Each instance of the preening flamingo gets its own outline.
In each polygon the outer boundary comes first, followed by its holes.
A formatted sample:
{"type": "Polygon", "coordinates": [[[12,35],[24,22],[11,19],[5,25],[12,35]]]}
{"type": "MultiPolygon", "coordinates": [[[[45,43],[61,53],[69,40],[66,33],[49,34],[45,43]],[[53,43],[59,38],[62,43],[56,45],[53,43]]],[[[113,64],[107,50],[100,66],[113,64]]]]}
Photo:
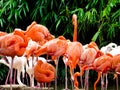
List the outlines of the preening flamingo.
{"type": "Polygon", "coordinates": [[[116,77],[116,81],[117,89],[118,90],[118,85],[119,87],[118,83],[118,80],[117,75],[119,75],[119,73],[120,67],[119,69],[120,63],[120,54],[113,56],[112,61],[112,69],[116,74],[115,73],[116,77]]]}
{"type": "Polygon", "coordinates": [[[47,42],[43,45],[36,51],[33,53],[37,56],[39,56],[45,54],[52,56],[56,59],[58,59],[54,62],[57,62],[56,67],[56,72],[55,85],[56,83],[55,87],[57,90],[57,70],[59,57],[64,55],[66,51],[68,45],[68,41],[62,36],[58,36],[60,37],[51,40],[47,42]]]}
{"type": "MultiPolygon", "coordinates": [[[[97,56],[98,58],[98,55],[100,51],[96,43],[94,42],[90,42],[90,43],[82,47],[84,47],[84,50],[80,58],[80,65],[78,64],[80,68],[80,70],[83,66],[87,65],[89,67],[94,61],[97,56]]],[[[87,90],[89,89],[89,81],[88,83],[89,77],[89,69],[88,69],[85,74],[85,81],[84,88],[87,90]]]]}
{"type": "MultiPolygon", "coordinates": [[[[15,58],[13,57],[17,55],[18,56],[22,56],[27,45],[27,41],[26,43],[27,39],[25,42],[24,34],[22,38],[21,34],[22,36],[21,32],[16,34],[13,33],[7,34],[3,36],[0,37],[0,55],[3,56],[11,56],[12,58],[13,59],[15,58]]],[[[12,61],[11,66],[10,70],[11,68],[10,82],[10,86],[11,84],[12,85],[12,71],[13,65],[13,60],[12,61]]],[[[12,87],[13,86],[11,86],[11,88],[12,90],[12,87]]]]}
{"type": "MultiPolygon", "coordinates": [[[[101,89],[104,90],[104,78],[102,76],[103,76],[103,74],[107,75],[107,72],[113,67],[111,67],[112,66],[112,58],[113,56],[109,54],[105,54],[105,55],[103,55],[95,59],[95,61],[93,62],[93,70],[97,71],[98,73],[101,73],[101,85],[102,85],[102,88],[101,89]]],[[[95,82],[94,88],[96,90],[96,84],[98,84],[96,82],[98,82],[99,79],[99,76],[100,74],[98,75],[98,78],[97,81],[95,82]]],[[[107,89],[107,84],[108,84],[107,76],[106,76],[106,89],[107,89]]]]}
{"type": "Polygon", "coordinates": [[[40,47],[39,43],[34,41],[31,39],[28,41],[28,44],[23,55],[24,56],[26,57],[28,64],[26,66],[26,71],[28,74],[30,78],[30,86],[33,87],[34,87],[34,77],[33,73],[34,71],[33,70],[34,64],[38,58],[34,56],[34,51],[35,51],[40,47]]]}
{"type": "Polygon", "coordinates": [[[108,53],[114,56],[120,54],[120,46],[118,46],[114,48],[110,51],[108,53]]]}
{"type": "Polygon", "coordinates": [[[53,81],[55,77],[55,70],[54,66],[53,66],[50,64],[46,62],[42,62],[41,60],[38,60],[34,67],[34,76],[37,82],[42,83],[49,83],[53,81]]]}
{"type": "MultiPolygon", "coordinates": [[[[115,43],[109,43],[109,44],[101,48],[101,51],[105,52],[103,53],[112,54],[110,55],[117,57],[115,56],[120,54],[120,47],[115,43]]],[[[118,81],[117,74],[115,74],[116,80],[117,90],[118,90],[118,81]]],[[[116,72],[117,72],[117,69],[119,72],[119,65],[116,65],[117,68],[113,70],[116,72]]]]}
{"type": "Polygon", "coordinates": [[[28,44],[23,55],[24,56],[28,58],[31,56],[34,56],[34,50],[35,52],[38,48],[39,49],[40,46],[42,46],[38,44],[40,43],[33,41],[31,38],[28,42],[28,44]]]}
{"type": "Polygon", "coordinates": [[[47,54],[53,56],[59,57],[64,54],[65,54],[67,46],[68,46],[66,39],[62,39],[58,37],[58,38],[53,39],[47,42],[43,45],[37,50],[35,51],[35,55],[38,56],[45,54],[47,54]]]}
{"type": "Polygon", "coordinates": [[[45,58],[41,57],[34,57],[34,59],[31,57],[30,56],[27,60],[26,67],[26,71],[30,78],[30,86],[33,87],[34,87],[34,65],[38,62],[36,61],[40,60],[44,63],[47,62],[45,58]]]}
{"type": "Polygon", "coordinates": [[[25,32],[25,36],[30,37],[33,41],[40,42],[38,43],[43,44],[48,41],[54,38],[55,37],[51,34],[50,33],[47,27],[43,26],[45,25],[37,24],[34,20],[27,28],[25,32]]]}
{"type": "Polygon", "coordinates": [[[109,43],[108,45],[101,47],[101,49],[100,50],[106,54],[107,53],[108,53],[114,49],[117,48],[117,44],[115,43],[109,43]]]}

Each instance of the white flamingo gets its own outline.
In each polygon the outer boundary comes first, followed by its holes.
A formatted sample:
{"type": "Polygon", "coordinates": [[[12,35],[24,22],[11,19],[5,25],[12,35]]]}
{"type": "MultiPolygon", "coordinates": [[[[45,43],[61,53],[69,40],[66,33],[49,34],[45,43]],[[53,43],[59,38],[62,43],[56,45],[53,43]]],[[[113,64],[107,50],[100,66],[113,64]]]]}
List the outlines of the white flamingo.
{"type": "MultiPolygon", "coordinates": [[[[26,58],[25,57],[21,57],[15,56],[13,62],[13,67],[16,71],[17,69],[17,81],[19,85],[26,85],[22,83],[20,79],[21,71],[22,73],[23,79],[24,77],[25,69],[26,59],[25,61],[26,58]]],[[[5,58],[1,58],[0,63],[1,63],[9,67],[10,68],[11,67],[12,59],[11,57],[7,57],[5,58]]],[[[6,80],[6,84],[7,84],[8,78],[10,73],[8,71],[8,75],[6,80]]]]}

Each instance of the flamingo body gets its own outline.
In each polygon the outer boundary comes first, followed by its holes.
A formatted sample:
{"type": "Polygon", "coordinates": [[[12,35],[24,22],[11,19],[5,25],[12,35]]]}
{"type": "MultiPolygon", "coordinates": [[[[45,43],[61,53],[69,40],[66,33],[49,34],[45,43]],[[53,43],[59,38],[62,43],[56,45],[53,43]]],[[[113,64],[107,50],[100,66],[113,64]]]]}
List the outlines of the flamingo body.
{"type": "Polygon", "coordinates": [[[34,76],[36,80],[40,83],[49,82],[53,81],[55,76],[55,69],[51,64],[47,63],[43,63],[42,61],[38,60],[37,64],[34,66],[34,76]]]}

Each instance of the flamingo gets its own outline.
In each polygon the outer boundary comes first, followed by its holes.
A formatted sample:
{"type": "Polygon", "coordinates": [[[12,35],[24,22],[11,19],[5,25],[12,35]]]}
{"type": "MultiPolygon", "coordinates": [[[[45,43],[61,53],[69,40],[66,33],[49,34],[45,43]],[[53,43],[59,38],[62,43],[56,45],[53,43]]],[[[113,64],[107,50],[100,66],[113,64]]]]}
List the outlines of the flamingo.
{"type": "Polygon", "coordinates": [[[51,34],[50,33],[47,27],[43,26],[45,25],[37,24],[34,20],[27,28],[25,32],[25,36],[28,37],[29,37],[34,41],[39,42],[41,45],[50,40],[54,38],[55,37],[51,34]]]}
{"type": "MultiPolygon", "coordinates": [[[[26,63],[25,57],[21,57],[15,56],[13,62],[13,68],[17,70],[17,81],[19,84],[20,85],[26,85],[22,83],[20,79],[21,71],[24,78],[24,76],[25,70],[24,70],[26,63]]],[[[7,56],[7,57],[4,58],[4,56],[0,61],[0,63],[2,63],[9,67],[10,68],[12,67],[10,67],[12,62],[12,58],[7,56]]],[[[9,73],[8,71],[8,76],[6,77],[9,77],[9,73]]],[[[8,81],[6,78],[6,83],[7,85],[7,81],[8,81]]]]}
{"type": "MultiPolygon", "coordinates": [[[[96,43],[94,42],[90,42],[90,43],[83,46],[84,48],[84,50],[80,58],[80,65],[79,66],[81,70],[81,66],[82,67],[86,65],[88,65],[88,67],[94,62],[95,58],[99,57],[99,55],[100,51],[96,43]]],[[[85,77],[85,87],[83,87],[87,90],[89,89],[88,86],[89,88],[88,82],[89,84],[88,80],[89,76],[89,69],[88,69],[85,74],[86,74],[85,77]]]]}
{"type": "Polygon", "coordinates": [[[107,53],[110,54],[114,56],[120,54],[120,46],[118,46],[112,49],[112,50],[107,53]]]}
{"type": "Polygon", "coordinates": [[[97,71],[99,75],[98,76],[98,78],[94,84],[94,89],[96,90],[96,85],[99,79],[99,77],[101,74],[101,82],[102,88],[100,89],[104,90],[104,85],[103,87],[104,83],[104,77],[103,79],[102,74],[105,74],[106,76],[106,90],[107,88],[108,81],[107,78],[107,73],[110,69],[111,71],[112,65],[112,58],[113,56],[109,54],[105,54],[95,59],[95,61],[93,63],[93,70],[97,71]],[[99,74],[99,73],[100,73],[100,74],[99,74]]]}
{"type": "Polygon", "coordinates": [[[27,41],[23,34],[21,32],[17,32],[17,33],[14,34],[14,33],[7,34],[3,36],[0,37],[0,55],[3,56],[11,56],[12,58],[11,68],[9,69],[11,69],[10,80],[10,89],[12,90],[12,72],[13,64],[13,60],[16,55],[18,56],[22,56],[27,45],[27,41]]]}
{"type": "Polygon", "coordinates": [[[31,57],[29,57],[27,61],[28,61],[26,65],[26,71],[30,78],[30,86],[33,87],[34,87],[34,65],[36,64],[37,60],[40,60],[45,63],[46,61],[46,59],[42,57],[35,57],[34,59],[31,57]]]}
{"type": "Polygon", "coordinates": [[[30,86],[33,87],[34,87],[34,80],[33,71],[34,73],[33,69],[34,63],[38,58],[34,56],[34,51],[38,49],[40,46],[38,42],[34,41],[31,39],[28,41],[28,44],[24,53],[23,56],[26,57],[28,64],[26,66],[26,70],[29,75],[30,79],[30,86]]]}
{"type": "MultiPolygon", "coordinates": [[[[95,70],[99,73],[100,73],[98,76],[98,78],[94,84],[94,90],[96,90],[96,85],[98,82],[100,76],[101,74],[101,78],[102,90],[105,88],[103,86],[104,82],[104,78],[102,77],[102,73],[103,74],[107,75],[107,72],[110,71],[115,71],[115,73],[116,73],[114,78],[118,78],[117,77],[117,72],[119,74],[120,59],[120,55],[117,55],[113,56],[110,54],[104,54],[103,56],[99,57],[96,59],[95,60],[93,64],[93,66],[94,70],[95,70]]],[[[107,90],[107,83],[108,85],[107,77],[106,79],[106,90],[107,90]]],[[[118,90],[118,83],[117,79],[116,79],[117,89],[118,90]]]]}
{"type": "MultiPolygon", "coordinates": [[[[42,62],[41,60],[38,60],[34,67],[34,76],[36,81],[40,83],[49,83],[50,85],[50,81],[51,83],[54,79],[55,75],[55,70],[54,66],[53,66],[50,64],[46,62],[42,62]]],[[[49,88],[49,87],[48,86],[48,88],[49,88]]]]}
{"type": "MultiPolygon", "coordinates": [[[[105,53],[113,55],[111,56],[115,56],[119,54],[120,54],[120,48],[117,44],[113,43],[110,43],[104,47],[101,48],[101,50],[105,53]]],[[[117,89],[118,90],[118,78],[116,76],[117,76],[117,72],[116,74],[115,77],[116,77],[116,83],[117,87],[116,85],[117,89]]],[[[115,69],[115,73],[116,72],[118,71],[115,69]]],[[[118,64],[117,68],[118,70],[118,66],[119,66],[118,64]]]]}
{"type": "MultiPolygon", "coordinates": [[[[77,16],[78,15],[74,14],[72,16],[72,23],[74,27],[74,28],[73,41],[77,41],[77,16]]],[[[66,71],[65,75],[66,73],[65,78],[65,89],[67,90],[68,89],[67,82],[67,65],[66,64],[68,60],[68,58],[64,57],[63,56],[63,60],[65,65],[65,73],[66,71]]],[[[72,42],[70,40],[66,40],[68,41],[68,45],[72,42]]]]}
{"type": "Polygon", "coordinates": [[[74,81],[73,72],[73,71],[76,67],[76,65],[77,65],[83,51],[83,48],[81,43],[76,41],[77,42],[72,42],[68,44],[68,46],[66,50],[66,52],[64,56],[64,57],[68,59],[66,63],[66,66],[67,64],[70,68],[70,72],[72,83],[74,81]]]}
{"type": "Polygon", "coordinates": [[[101,47],[101,49],[100,50],[106,54],[107,53],[108,53],[114,49],[117,48],[117,44],[115,43],[111,43],[113,42],[109,43],[108,45],[101,47]]]}
{"type": "Polygon", "coordinates": [[[40,49],[38,48],[42,46],[40,45],[39,44],[39,43],[35,41],[34,42],[31,38],[28,42],[28,44],[23,55],[24,56],[28,58],[31,56],[34,56],[34,51],[36,51],[38,49],[40,49]]]}
{"type": "Polygon", "coordinates": [[[37,50],[34,52],[35,56],[38,56],[46,54],[51,56],[54,57],[55,62],[57,62],[56,65],[56,73],[55,82],[55,86],[56,90],[57,90],[57,70],[59,57],[65,54],[68,44],[67,40],[62,36],[58,36],[60,37],[51,40],[47,42],[43,45],[37,50]]]}
{"type": "Polygon", "coordinates": [[[117,75],[119,75],[119,72],[120,68],[119,70],[120,62],[120,54],[116,54],[118,55],[113,56],[112,61],[112,70],[116,71],[115,72],[114,76],[115,75],[114,79],[115,77],[116,79],[116,83],[117,89],[115,90],[118,90],[118,80],[117,75]]]}

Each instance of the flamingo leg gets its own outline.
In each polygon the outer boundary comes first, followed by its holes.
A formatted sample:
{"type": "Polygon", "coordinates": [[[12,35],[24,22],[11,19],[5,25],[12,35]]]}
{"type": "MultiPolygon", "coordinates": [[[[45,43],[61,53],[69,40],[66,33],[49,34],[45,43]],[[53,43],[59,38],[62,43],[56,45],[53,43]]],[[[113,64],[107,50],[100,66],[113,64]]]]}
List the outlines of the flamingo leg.
{"type": "Polygon", "coordinates": [[[68,90],[68,85],[67,80],[68,82],[67,71],[67,64],[65,63],[69,60],[67,58],[63,58],[63,59],[65,66],[65,90],[68,90]]]}
{"type": "Polygon", "coordinates": [[[107,90],[108,85],[108,81],[107,74],[105,74],[106,76],[106,90],[107,90]]]}
{"type": "Polygon", "coordinates": [[[27,86],[29,82],[28,80],[28,76],[27,73],[25,73],[26,77],[27,80],[26,81],[27,86]]]}
{"type": "Polygon", "coordinates": [[[65,65],[65,90],[68,90],[67,79],[68,81],[67,74],[67,65],[65,65]]]}
{"type": "Polygon", "coordinates": [[[7,76],[5,83],[6,86],[8,84],[8,80],[10,73],[11,70],[9,69],[7,76]]]}
{"type": "Polygon", "coordinates": [[[13,84],[15,84],[16,76],[16,70],[14,70],[14,79],[13,84]]]}
{"type": "MultiPolygon", "coordinates": [[[[84,88],[83,85],[83,78],[81,74],[80,77],[80,81],[82,90],[84,88]]],[[[81,71],[81,67],[82,68],[80,64],[78,64],[78,65],[81,71]]]]}
{"type": "Polygon", "coordinates": [[[19,84],[20,85],[24,85],[21,81],[20,79],[20,75],[21,73],[19,69],[17,72],[17,81],[19,84]]]}
{"type": "Polygon", "coordinates": [[[12,78],[13,66],[13,62],[14,58],[12,57],[11,65],[10,72],[11,70],[10,75],[10,90],[12,90],[12,78]]]}
{"type": "Polygon", "coordinates": [[[117,89],[115,90],[119,90],[118,87],[119,83],[118,85],[118,77],[116,77],[116,87],[117,89]]]}
{"type": "Polygon", "coordinates": [[[55,90],[57,90],[57,77],[58,77],[57,73],[58,69],[59,57],[58,57],[56,61],[56,66],[55,79],[55,90]]]}
{"type": "Polygon", "coordinates": [[[120,90],[118,88],[119,83],[118,85],[118,75],[116,74],[114,74],[114,78],[116,79],[116,90],[120,90]]]}
{"type": "Polygon", "coordinates": [[[101,76],[101,90],[104,90],[104,77],[102,73],[101,76]]]}
{"type": "MultiPolygon", "coordinates": [[[[34,75],[32,74],[33,75],[29,75],[31,76],[30,79],[30,86],[33,87],[34,87],[34,75]]],[[[34,66],[33,62],[34,58],[34,55],[32,55],[32,69],[34,66]]]]}
{"type": "Polygon", "coordinates": [[[48,83],[48,90],[50,90],[50,87],[51,83],[48,83]]]}
{"type": "Polygon", "coordinates": [[[73,71],[71,73],[71,82],[72,90],[74,90],[74,77],[73,76],[74,72],[74,69],[69,71],[73,71]]]}
{"type": "Polygon", "coordinates": [[[89,90],[89,70],[86,70],[85,75],[85,90],[89,90]]]}
{"type": "Polygon", "coordinates": [[[82,74],[80,77],[81,87],[83,90],[83,81],[82,78],[83,80],[82,76],[82,74]]]}
{"type": "Polygon", "coordinates": [[[21,73],[22,71],[22,81],[24,84],[25,74],[25,67],[23,65],[22,69],[21,73]]]}

